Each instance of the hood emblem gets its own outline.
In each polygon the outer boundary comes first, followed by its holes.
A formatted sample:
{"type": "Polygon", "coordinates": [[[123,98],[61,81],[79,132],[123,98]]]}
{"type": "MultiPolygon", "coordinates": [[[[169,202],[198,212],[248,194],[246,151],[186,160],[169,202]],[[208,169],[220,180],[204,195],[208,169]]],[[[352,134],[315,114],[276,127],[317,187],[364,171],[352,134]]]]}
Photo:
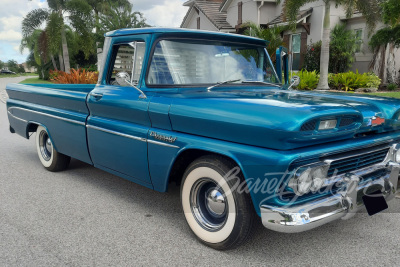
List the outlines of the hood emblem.
{"type": "Polygon", "coordinates": [[[381,125],[385,123],[385,119],[378,116],[376,116],[372,117],[369,121],[369,122],[367,126],[372,126],[372,127],[381,125]]]}

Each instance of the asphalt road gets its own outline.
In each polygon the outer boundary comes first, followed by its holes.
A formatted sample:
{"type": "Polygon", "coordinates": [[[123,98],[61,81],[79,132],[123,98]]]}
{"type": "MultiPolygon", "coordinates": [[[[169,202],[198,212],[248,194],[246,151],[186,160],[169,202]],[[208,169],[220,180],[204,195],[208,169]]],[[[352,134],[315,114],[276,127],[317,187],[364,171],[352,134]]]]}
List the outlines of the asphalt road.
{"type": "MultiPolygon", "coordinates": [[[[259,224],[251,241],[238,249],[226,252],[215,251],[198,243],[188,228],[181,212],[178,187],[174,187],[166,194],[155,192],[75,160],[71,162],[69,170],[59,173],[48,172],[41,165],[37,156],[33,138],[26,140],[19,136],[9,133],[5,105],[0,101],[0,266],[135,266],[139,265],[212,266],[242,266],[246,265],[279,266],[299,265],[306,266],[398,266],[400,261],[400,198],[391,202],[389,211],[371,217],[363,213],[348,221],[338,221],[306,233],[288,235],[276,233],[265,229],[259,224]]],[[[0,79],[0,95],[7,82],[17,82],[22,79],[0,79]]]]}

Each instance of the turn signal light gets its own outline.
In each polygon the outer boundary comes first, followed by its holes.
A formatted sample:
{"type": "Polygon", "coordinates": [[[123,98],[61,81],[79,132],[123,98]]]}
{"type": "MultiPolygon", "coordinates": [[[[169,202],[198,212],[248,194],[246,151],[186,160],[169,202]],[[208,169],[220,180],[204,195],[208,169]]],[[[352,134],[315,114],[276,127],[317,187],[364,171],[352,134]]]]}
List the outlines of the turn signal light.
{"type": "Polygon", "coordinates": [[[327,130],[336,128],[337,122],[337,120],[324,120],[320,121],[320,122],[318,130],[327,130]]]}

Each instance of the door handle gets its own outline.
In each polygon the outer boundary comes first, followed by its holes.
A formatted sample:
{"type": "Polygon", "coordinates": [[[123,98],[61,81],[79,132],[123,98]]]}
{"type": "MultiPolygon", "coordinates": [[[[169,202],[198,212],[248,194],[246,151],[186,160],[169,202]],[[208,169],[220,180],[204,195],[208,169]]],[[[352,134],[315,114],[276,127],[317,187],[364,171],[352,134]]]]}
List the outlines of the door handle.
{"type": "Polygon", "coordinates": [[[90,93],[90,96],[94,98],[96,101],[100,100],[103,96],[103,94],[99,93],[90,93]]]}

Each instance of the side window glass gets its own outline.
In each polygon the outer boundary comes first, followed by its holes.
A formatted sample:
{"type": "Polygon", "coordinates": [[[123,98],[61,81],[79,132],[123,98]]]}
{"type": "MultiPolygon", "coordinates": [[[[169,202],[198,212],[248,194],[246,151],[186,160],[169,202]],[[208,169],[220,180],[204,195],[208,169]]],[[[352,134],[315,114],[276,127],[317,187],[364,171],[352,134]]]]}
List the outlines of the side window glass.
{"type": "Polygon", "coordinates": [[[133,84],[138,84],[142,70],[145,52],[145,49],[146,47],[144,42],[136,42],[136,52],[134,56],[134,63],[132,79],[133,84]]]}
{"type": "Polygon", "coordinates": [[[118,73],[127,73],[129,78],[129,82],[134,84],[138,84],[140,77],[142,69],[144,57],[145,49],[145,42],[132,42],[128,44],[123,44],[114,46],[115,56],[114,61],[112,65],[112,70],[110,74],[109,80],[109,84],[113,85],[126,86],[131,86],[127,83],[120,84],[116,78],[118,73]]]}

